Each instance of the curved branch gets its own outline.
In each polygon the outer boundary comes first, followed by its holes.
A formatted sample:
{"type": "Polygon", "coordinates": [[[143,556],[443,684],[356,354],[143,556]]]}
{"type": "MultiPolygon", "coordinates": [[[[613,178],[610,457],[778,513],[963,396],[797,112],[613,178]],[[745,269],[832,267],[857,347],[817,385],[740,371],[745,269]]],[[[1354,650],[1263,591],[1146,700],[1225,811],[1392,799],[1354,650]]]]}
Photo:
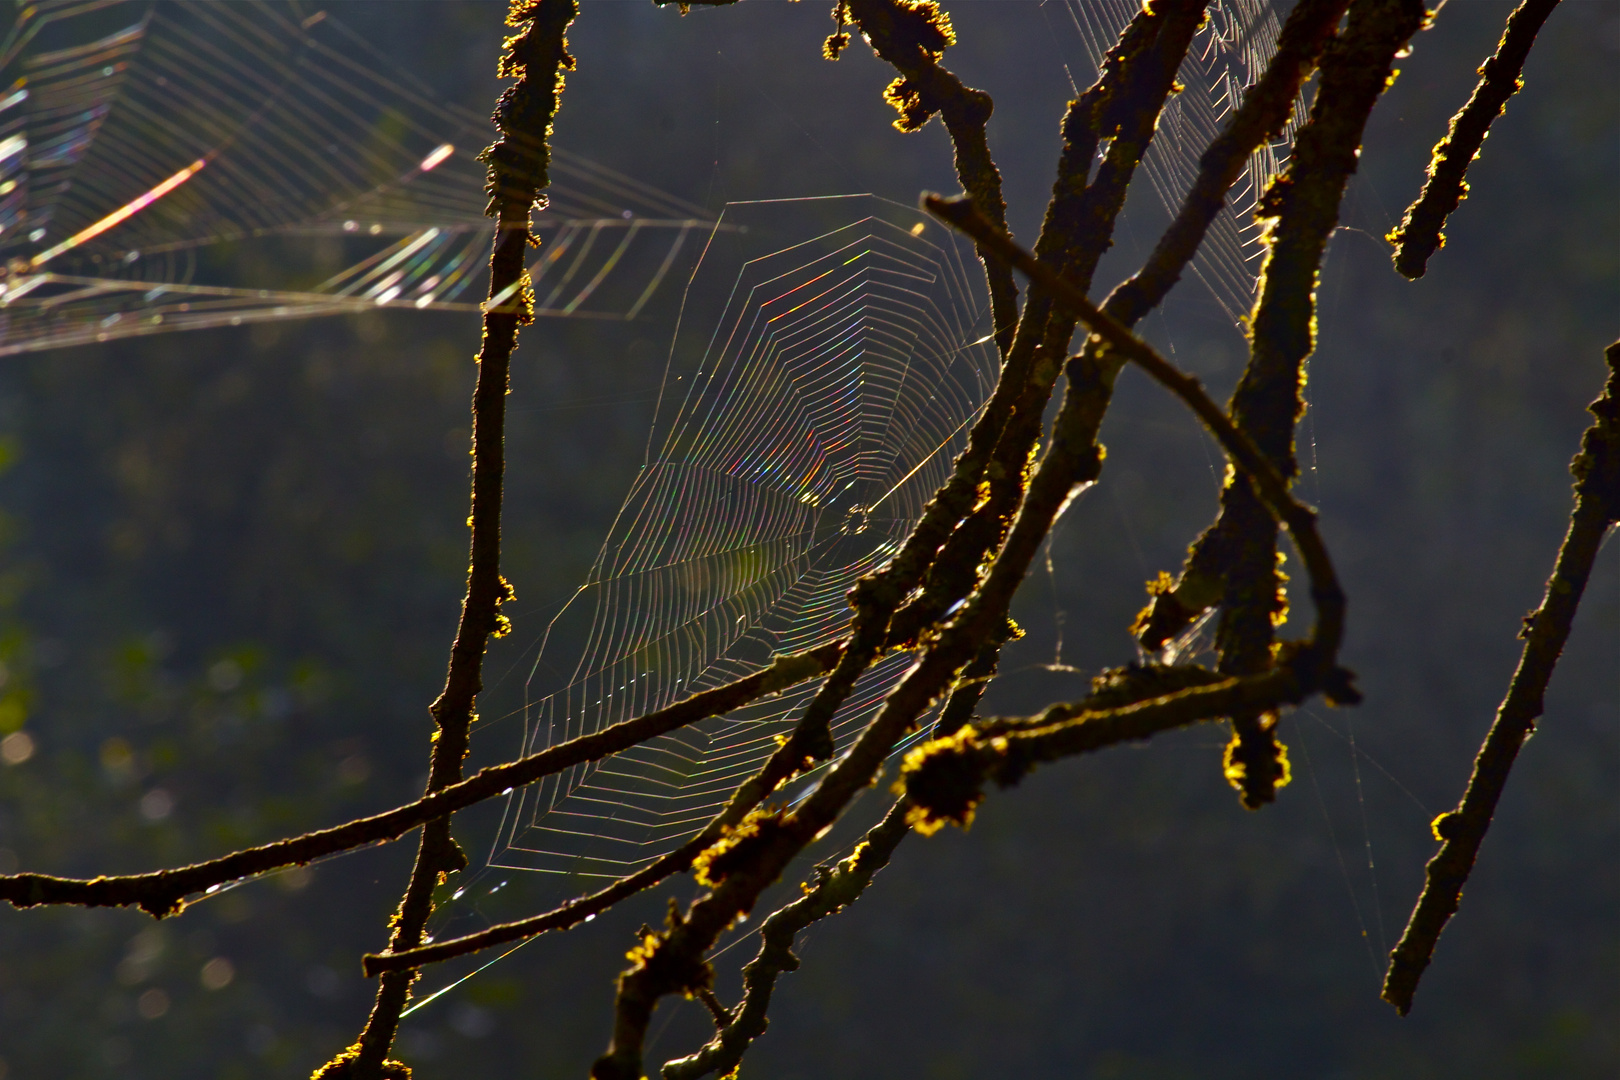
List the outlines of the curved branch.
{"type": "MultiPolygon", "coordinates": [[[[1307,122],[1300,130],[1286,172],[1270,185],[1262,200],[1259,214],[1275,221],[1267,233],[1252,353],[1233,403],[1234,416],[1290,478],[1294,475],[1293,434],[1303,403],[1300,393],[1302,365],[1314,346],[1314,292],[1325,245],[1334,230],[1347,179],[1357,168],[1358,149],[1368,116],[1391,78],[1393,60],[1424,21],[1424,11],[1416,0],[1363,0],[1350,6],[1345,32],[1327,47],[1321,59],[1321,82],[1307,122]]],[[[1200,613],[1230,596],[1234,625],[1223,625],[1222,640],[1235,646],[1234,659],[1259,657],[1269,644],[1271,613],[1281,609],[1274,548],[1261,511],[1241,485],[1228,485],[1223,491],[1221,517],[1195,541],[1177,581],[1150,584],[1151,603],[1132,628],[1143,648],[1155,650],[1190,624],[1200,613]]],[[[1112,297],[1104,309],[1115,314],[1112,297]]]]}
{"type": "Polygon", "coordinates": [[[1414,281],[1425,274],[1427,262],[1445,243],[1443,229],[1447,219],[1469,192],[1465,173],[1479,153],[1493,121],[1504,112],[1508,100],[1522,87],[1522,69],[1539,30],[1560,0],[1526,0],[1510,15],[1496,53],[1478,70],[1482,77],[1465,106],[1451,119],[1447,135],[1436,145],[1421,195],[1407,210],[1400,225],[1385,238],[1397,246],[1392,259],[1397,272],[1414,281]]]}
{"type": "MultiPolygon", "coordinates": [[[[1420,0],[1358,0],[1350,5],[1345,30],[1327,50],[1321,64],[1319,86],[1307,122],[1299,129],[1287,168],[1265,191],[1256,216],[1269,221],[1252,325],[1250,356],[1230,402],[1232,417],[1290,483],[1297,474],[1295,432],[1305,408],[1306,361],[1315,348],[1317,285],[1328,242],[1338,224],[1344,192],[1357,167],[1366,121],[1392,78],[1395,58],[1426,20],[1420,0]]],[[[1217,581],[1210,588],[1222,605],[1217,639],[1221,671],[1248,675],[1270,667],[1275,625],[1286,611],[1285,577],[1279,571],[1276,529],[1244,480],[1234,475],[1222,490],[1220,518],[1195,544],[1189,560],[1195,582],[1201,570],[1217,581]]],[[[1275,735],[1276,717],[1246,712],[1231,716],[1233,735],[1224,756],[1224,772],[1246,808],[1255,809],[1273,801],[1290,776],[1284,750],[1275,735]]]]}
{"type": "MultiPolygon", "coordinates": [[[[1181,372],[1118,321],[1092,304],[1084,294],[988,222],[966,200],[927,194],[922,201],[927,209],[1030,278],[1072,311],[1112,350],[1136,365],[1182,400],[1206,426],[1238,467],[1248,476],[1270,513],[1288,528],[1311,579],[1311,592],[1318,614],[1311,641],[1325,662],[1331,663],[1342,640],[1345,601],[1332,564],[1315,526],[1315,512],[1290,494],[1286,481],[1250,438],[1235,425],[1203,389],[1197,378],[1181,372]]],[[[1354,701],[1354,692],[1346,685],[1334,687],[1337,699],[1354,701]]]]}
{"type": "Polygon", "coordinates": [[[1575,507],[1540,608],[1526,618],[1521,659],[1475,762],[1474,770],[1458,808],[1435,819],[1432,830],[1443,845],[1426,867],[1426,884],[1397,947],[1393,950],[1381,996],[1405,1016],[1410,1010],[1416,989],[1447,921],[1454,914],[1516,757],[1543,712],[1543,696],[1566,641],[1596,556],[1607,530],[1620,521],[1620,345],[1619,341],[1605,350],[1609,373],[1603,394],[1588,408],[1598,418],[1583,436],[1581,451],[1570,464],[1577,481],[1575,507]]]}

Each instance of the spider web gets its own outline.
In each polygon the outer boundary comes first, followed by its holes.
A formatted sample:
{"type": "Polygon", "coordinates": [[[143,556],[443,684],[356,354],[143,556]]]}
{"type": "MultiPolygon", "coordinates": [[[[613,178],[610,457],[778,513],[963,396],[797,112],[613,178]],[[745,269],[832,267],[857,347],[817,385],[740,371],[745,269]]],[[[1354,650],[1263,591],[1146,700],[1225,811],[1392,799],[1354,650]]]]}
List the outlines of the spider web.
{"type": "MultiPolygon", "coordinates": [[[[776,656],[833,641],[848,628],[848,587],[891,557],[948,471],[999,370],[982,282],[970,252],[915,211],[869,196],[728,205],[689,286],[644,464],[583,587],[552,624],[531,678],[523,753],[533,753],[757,670],[776,656]]],[[[810,684],[562,774],[511,795],[491,864],[595,877],[631,873],[697,830],[768,756],[815,688],[810,684]]],[[[864,725],[911,658],[894,654],[872,667],[833,721],[840,752],[864,725]]]]}
{"type": "MultiPolygon", "coordinates": [[[[438,100],[407,73],[381,74],[352,58],[367,43],[332,15],[290,3],[129,3],[104,0],[49,0],[17,9],[0,42],[0,355],[165,331],[396,307],[477,312],[493,225],[484,215],[484,172],[475,155],[490,138],[489,119],[438,100]]],[[[550,206],[535,219],[546,241],[532,270],[540,316],[634,318],[663,280],[685,240],[713,226],[706,210],[558,149],[550,206]]]]}
{"type": "MultiPolygon", "coordinates": [[[[775,655],[834,641],[847,627],[846,589],[894,553],[948,469],[997,372],[978,276],[957,244],[909,210],[861,196],[863,218],[795,241],[806,220],[856,212],[851,198],[730,205],[714,235],[689,288],[647,459],[585,584],[551,627],[531,678],[523,753],[534,753],[758,670],[775,655]],[[718,315],[700,317],[704,293],[743,265],[718,315]]],[[[697,830],[766,758],[813,692],[813,685],[690,727],[512,794],[489,863],[597,878],[631,873],[697,830]]],[[[1279,21],[1267,0],[1221,0],[1197,35],[1143,168],[1150,187],[1172,213],[1196,176],[1198,156],[1275,50],[1279,21]]],[[[1252,211],[1263,186],[1283,165],[1293,123],[1280,143],[1256,152],[1193,267],[1234,323],[1251,307],[1261,236],[1252,211]]],[[[1139,7],[1128,0],[1082,0],[1067,6],[1084,55],[1094,69],[1139,7]]],[[[864,724],[911,660],[892,655],[869,670],[833,724],[840,751],[864,724]]]]}
{"type": "MultiPolygon", "coordinates": [[[[1177,76],[1184,89],[1170,98],[1160,116],[1157,133],[1141,165],[1149,185],[1166,212],[1174,215],[1197,176],[1200,153],[1216,138],[1229,113],[1241,102],[1243,89],[1258,80],[1276,50],[1280,26],[1277,10],[1292,6],[1282,0],[1213,0],[1177,76]]],[[[1232,322],[1241,323],[1253,307],[1257,262],[1262,252],[1262,231],[1253,214],[1268,182],[1286,165],[1288,148],[1306,113],[1302,94],[1279,140],[1259,147],[1227,196],[1191,266],[1232,322]]],[[[1065,0],[1059,34],[1071,38],[1062,51],[1084,57],[1084,70],[1093,75],[1125,27],[1142,9],[1138,0],[1065,0]]]]}

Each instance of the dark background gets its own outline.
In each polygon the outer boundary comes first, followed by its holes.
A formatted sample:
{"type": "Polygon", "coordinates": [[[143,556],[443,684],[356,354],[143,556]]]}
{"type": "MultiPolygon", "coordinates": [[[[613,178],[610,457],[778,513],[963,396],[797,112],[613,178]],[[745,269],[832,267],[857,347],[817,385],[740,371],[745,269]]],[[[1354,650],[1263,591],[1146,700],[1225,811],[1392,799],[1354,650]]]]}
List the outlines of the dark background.
{"type": "MultiPolygon", "coordinates": [[[[1571,506],[1568,473],[1620,299],[1620,3],[1570,0],[1555,11],[1427,277],[1414,286],[1391,271],[1382,237],[1417,191],[1429,151],[1494,45],[1509,3],[1450,0],[1379,108],[1327,262],[1300,456],[1352,603],[1346,658],[1368,696],[1356,711],[1303,708],[1284,723],[1297,776],[1275,807],[1247,814],[1219,775],[1220,731],[1204,730],[1049,768],[987,802],[973,828],[908,842],[859,905],[809,931],[744,1073],[780,1077],[1598,1077],[1620,1067],[1620,561],[1604,550],[1536,736],[1513,778],[1464,903],[1408,1020],[1377,1000],[1380,966],[1419,889],[1431,817],[1453,804],[1517,658],[1519,618],[1537,603],[1571,506]]],[[[40,750],[0,775],[0,861],[81,875],[166,866],[397,804],[416,794],[465,567],[465,440],[477,324],[461,317],[395,313],[159,337],[0,361],[0,432],[4,438],[0,724],[25,724],[40,750]],[[155,788],[175,801],[161,821],[139,810],[155,788]]],[[[7,1077],[302,1077],[354,1036],[371,1002],[357,955],[380,946],[415,844],[411,840],[240,887],[161,924],[122,911],[0,911],[0,1051],[7,1077]],[[223,990],[202,989],[198,970],[223,955],[237,974],[223,990]],[[156,985],[173,1003],[157,1020],[138,1016],[137,996],[156,985]]],[[[711,13],[597,1],[579,19],[556,143],[717,210],[728,199],[955,188],[943,128],[900,136],[878,94],[893,75],[857,43],[837,65],[818,58],[829,5],[757,3],[711,13]]],[[[526,331],[514,365],[505,552],[516,632],[492,651],[474,766],[511,754],[522,682],[547,621],[580,581],[639,460],[679,296],[678,280],[632,325],[549,322],[526,331]]],[[[1011,712],[1080,692],[1086,674],[1134,656],[1125,628],[1143,601],[1141,581],[1169,568],[1214,510],[1220,460],[1188,417],[1129,375],[1105,429],[1105,478],[1070,511],[1015,612],[1032,634],[1008,659],[990,706],[1011,712]]],[[[421,1077],[582,1076],[606,1041],[613,980],[636,925],[664,904],[656,895],[566,937],[538,940],[407,1019],[401,1044],[421,1077]]],[[[1016,233],[1032,238],[1050,185],[1069,64],[1051,6],[956,3],[950,67],[997,99],[991,130],[1016,233]]],[[[388,54],[458,101],[490,102],[504,4],[353,4],[332,9],[388,54]]],[[[1224,394],[1242,365],[1243,340],[1189,280],[1147,332],[1224,394]]],[[[537,910],[551,895],[532,875],[472,872],[466,918],[508,918],[537,910]]],[[[1150,198],[1136,198],[1098,282],[1112,285],[1152,243],[1164,215],[1150,198]]],[[[649,1068],[706,1037],[700,1008],[677,1002],[656,1017],[649,1068]]],[[[457,819],[468,848],[486,851],[495,809],[457,819]]],[[[720,965],[753,955],[745,940],[720,965]]]]}

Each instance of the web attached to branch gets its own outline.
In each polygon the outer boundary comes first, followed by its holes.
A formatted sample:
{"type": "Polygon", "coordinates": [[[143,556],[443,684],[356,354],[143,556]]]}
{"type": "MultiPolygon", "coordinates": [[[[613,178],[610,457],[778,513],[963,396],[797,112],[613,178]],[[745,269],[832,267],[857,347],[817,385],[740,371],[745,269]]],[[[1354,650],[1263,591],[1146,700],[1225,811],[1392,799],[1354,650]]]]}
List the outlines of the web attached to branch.
{"type": "MultiPolygon", "coordinates": [[[[327,12],[306,15],[298,4],[128,3],[101,0],[49,0],[20,10],[0,46],[0,355],[170,330],[398,307],[477,312],[493,224],[484,215],[484,170],[475,157],[492,133],[488,119],[438,100],[407,73],[380,74],[352,58],[361,39],[327,12]]],[[[535,222],[545,242],[533,268],[538,315],[623,319],[634,317],[662,282],[686,239],[709,231],[713,217],[701,208],[563,151],[554,151],[551,203],[535,222]]]]}
{"type": "MultiPolygon", "coordinates": [[[[531,681],[524,754],[591,733],[758,670],[773,658],[831,642],[848,630],[847,589],[894,554],[950,468],[999,370],[982,280],[970,251],[915,211],[869,196],[728,205],[689,286],[645,462],[584,586],[552,624],[531,681]]],[[[573,770],[512,795],[490,863],[590,877],[631,873],[697,831],[788,732],[814,688],[813,683],[573,770]]],[[[833,723],[840,752],[863,726],[911,659],[894,654],[871,668],[833,723]]]]}
{"type": "MultiPolygon", "coordinates": [[[[1156,135],[1142,165],[1149,184],[1168,213],[1174,215],[1197,176],[1200,155],[1218,135],[1229,114],[1240,104],[1244,88],[1257,81],[1276,50],[1280,26],[1277,9],[1290,6],[1278,0],[1214,0],[1177,76],[1184,89],[1169,99],[1161,114],[1156,135]]],[[[1298,97],[1290,120],[1278,141],[1260,147],[1227,197],[1225,207],[1212,223],[1191,267],[1231,320],[1241,323],[1253,306],[1258,260],[1262,252],[1262,232],[1253,215],[1267,184],[1283,169],[1295,132],[1305,118],[1304,98],[1298,97]]],[[[1138,0],[1065,0],[1072,40],[1064,49],[1083,58],[1081,69],[1094,74],[1126,25],[1142,10],[1138,0]]]]}

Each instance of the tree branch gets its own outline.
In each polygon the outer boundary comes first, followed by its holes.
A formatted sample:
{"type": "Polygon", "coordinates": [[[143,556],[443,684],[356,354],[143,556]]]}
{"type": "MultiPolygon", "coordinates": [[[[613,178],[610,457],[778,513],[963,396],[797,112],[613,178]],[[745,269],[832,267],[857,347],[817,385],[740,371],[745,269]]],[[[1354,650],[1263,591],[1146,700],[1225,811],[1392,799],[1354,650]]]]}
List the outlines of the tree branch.
{"type": "MultiPolygon", "coordinates": [[[[911,642],[972,589],[983,561],[1004,536],[1023,489],[1026,462],[1039,432],[1040,416],[1061,367],[1057,361],[1073,332],[1073,317],[1052,318],[1050,302],[1033,297],[1020,317],[997,384],[949,478],[924,511],[899,553],[884,567],[856,583],[849,596],[854,614],[850,647],[808,707],[800,731],[806,752],[819,759],[832,755],[831,719],[877,654],[885,638],[911,642]],[[979,485],[987,477],[993,498],[979,500],[979,485]],[[900,606],[920,583],[924,589],[902,610],[900,606]]],[[[1040,243],[1060,247],[1066,268],[1087,280],[1105,251],[1132,172],[1155,129],[1156,120],[1196,27],[1205,0],[1179,0],[1166,15],[1145,9],[1129,25],[1105,63],[1097,84],[1069,107],[1064,151],[1040,243]],[[1089,188],[1085,182],[1101,131],[1114,137],[1104,167],[1107,179],[1089,188]],[[1061,240],[1071,229],[1083,233],[1085,240],[1061,240]]],[[[916,48],[943,47],[950,29],[917,18],[944,19],[930,3],[904,16],[904,33],[916,48]]]]}
{"type": "Polygon", "coordinates": [[[1410,1010],[1417,987],[1447,921],[1454,914],[1518,752],[1542,715],[1545,690],[1566,642],[1604,534],[1620,519],[1620,345],[1619,341],[1605,350],[1609,372],[1603,394],[1588,408],[1598,418],[1584,434],[1580,451],[1570,465],[1576,479],[1574,511],[1539,608],[1525,619],[1521,659],[1481,749],[1459,807],[1435,819],[1432,829],[1442,846],[1426,867],[1426,884],[1397,947],[1393,950],[1381,996],[1405,1016],[1410,1010]]]}
{"type": "Polygon", "coordinates": [[[793,734],[780,742],[759,772],[740,785],[726,804],[697,835],[648,866],[591,895],[571,901],[548,913],[496,926],[464,937],[364,957],[363,966],[367,975],[409,969],[576,924],[671,875],[686,870],[717,845],[722,844],[762,802],[813,759],[804,750],[807,719],[802,717],[793,734]]]}
{"type": "MultiPolygon", "coordinates": [[[[1114,227],[1133,175],[1156,131],[1158,118],[1174,86],[1174,78],[1203,16],[1205,0],[1182,0],[1140,10],[1105,57],[1096,83],[1067,107],[1062,127],[1064,144],[1036,251],[1085,291],[1098,263],[1111,244],[1114,227]],[[1089,177],[1102,139],[1108,144],[1094,181],[1089,177]]],[[[975,587],[988,560],[1005,539],[1024,493],[1030,457],[1041,431],[1041,420],[1077,322],[1073,316],[1036,290],[1027,301],[988,413],[1001,406],[1006,416],[982,473],[989,489],[941,547],[930,568],[922,592],[894,617],[896,624],[921,628],[932,625],[975,587]]],[[[956,712],[971,711],[988,673],[994,670],[1002,640],[983,644],[979,673],[953,700],[956,712]]],[[[966,718],[952,714],[952,724],[966,718]]],[[[1001,261],[981,253],[992,264],[1001,261]]]]}
{"type": "MultiPolygon", "coordinates": [[[[1235,464],[1247,476],[1270,513],[1288,528],[1311,579],[1311,593],[1318,617],[1311,639],[1329,664],[1342,640],[1345,601],[1330,559],[1315,527],[1315,512],[1291,496],[1286,481],[1256,445],[1208,396],[1197,379],[1180,371],[1111,316],[1097,308],[1079,290],[977,214],[969,202],[927,194],[923,199],[925,207],[1025,274],[1070,309],[1114,352],[1134,363],[1178,397],[1201,419],[1235,464]]],[[[1355,694],[1346,684],[1333,687],[1338,700],[1353,702],[1355,694]]],[[[1066,447],[1056,432],[1051,453],[1066,447]]]]}
{"type": "Polygon", "coordinates": [[[890,859],[895,849],[911,830],[906,820],[910,805],[903,798],[894,804],[879,824],[870,830],[851,855],[835,865],[816,866],[816,884],[803,886],[803,895],[766,918],[760,929],[761,945],[759,954],[743,968],[745,999],[725,1016],[713,1040],[688,1057],[669,1061],[661,1069],[663,1080],[696,1080],[711,1073],[726,1074],[737,1068],[750,1045],[769,1027],[768,1011],[777,976],[797,969],[801,961],[792,951],[795,936],[811,924],[853,903],[890,859]]]}
{"type": "MultiPolygon", "coordinates": [[[[841,27],[823,50],[828,59],[836,60],[841,49],[842,19],[847,12],[877,55],[900,73],[883,95],[901,114],[893,125],[902,132],[919,131],[935,113],[940,114],[951,138],[959,182],[990,218],[1005,227],[1006,205],[1002,195],[1001,176],[988,147],[986,128],[995,106],[989,94],[969,87],[939,63],[946,47],[956,41],[948,16],[932,1],[903,3],[898,0],[847,0],[834,10],[841,27]]],[[[983,262],[990,293],[993,330],[1000,354],[1007,356],[1018,319],[1018,295],[1010,271],[991,260],[983,262]]]]}
{"type": "Polygon", "coordinates": [[[1385,238],[1397,246],[1392,259],[1397,272],[1414,281],[1424,275],[1428,260],[1446,243],[1442,227],[1470,190],[1465,175],[1472,161],[1478,157],[1493,121],[1504,112],[1507,102],[1522,86],[1522,69],[1540,29],[1560,0],[1525,0],[1510,15],[1496,53],[1478,69],[1482,77],[1464,107],[1451,120],[1447,135],[1435,146],[1421,195],[1407,210],[1400,225],[1385,238]]]}
{"type": "Polygon", "coordinates": [[[213,887],[375,843],[396,839],[418,826],[571,767],[605,757],[703,719],[725,713],[828,671],[838,660],[844,646],[836,642],[800,654],[778,657],[769,668],[725,685],[703,691],[666,708],[628,720],[503,765],[485,768],[471,778],[429,793],[414,802],[383,813],[185,867],[143,874],[75,879],[32,873],[0,876],[0,898],[19,908],[50,904],[90,906],[135,906],[159,918],[180,912],[187,897],[208,892],[213,887]]]}
{"type": "Polygon", "coordinates": [[[1323,688],[1321,665],[1303,648],[1295,648],[1278,667],[1256,675],[1232,677],[1115,709],[1093,709],[1084,702],[1053,706],[1032,718],[988,718],[962,728],[955,734],[926,742],[906,753],[900,783],[914,807],[909,822],[926,835],[951,822],[965,828],[972,820],[986,780],[1005,788],[1019,782],[1036,764],[1092,752],[1126,742],[1142,741],[1169,730],[1218,719],[1238,710],[1264,711],[1300,702],[1323,688]]]}
{"type": "Polygon", "coordinates": [[[1252,154],[1265,142],[1280,135],[1292,113],[1297,96],[1348,7],[1350,0],[1300,0],[1282,26],[1275,54],[1259,80],[1246,89],[1240,105],[1222,131],[1201,156],[1199,174],[1183,201],[1181,208],[1141,270],[1115,288],[1101,306],[1123,324],[1130,327],[1160,303],[1176,283],[1201,244],[1210,224],[1224,206],[1226,195],[1246,167],[1252,154]]]}
{"type": "MultiPolygon", "coordinates": [[[[473,399],[473,466],[468,584],[443,690],[430,709],[436,723],[428,784],[430,792],[460,781],[476,699],[482,688],[482,663],[488,640],[510,629],[499,607],[513,592],[500,573],[500,529],[504,459],[504,420],[510,361],[519,326],[532,320],[533,298],[525,267],[527,247],[537,243],[530,230],[530,213],[550,183],[548,141],[564,83],[564,72],[575,65],[566,48],[566,33],[577,13],[576,0],[512,0],[506,22],[518,32],[507,38],[497,73],[517,80],[498,100],[494,120],[502,135],[482,156],[488,167],[489,213],[498,223],[490,264],[489,307],[485,312],[477,382],[473,399]]],[[[409,1068],[387,1059],[416,972],[386,974],[380,981],[372,1013],[357,1042],[316,1073],[321,1080],[368,1080],[409,1075],[409,1068]]],[[[445,875],[463,869],[468,861],[451,836],[448,815],[425,822],[410,880],[392,924],[391,951],[418,945],[433,907],[432,891],[445,875]]]]}
{"type": "MultiPolygon", "coordinates": [[[[1356,167],[1366,120],[1390,81],[1394,59],[1427,18],[1420,0],[1358,0],[1350,5],[1346,29],[1322,54],[1320,84],[1308,120],[1299,131],[1286,171],[1267,188],[1256,216],[1270,220],[1252,325],[1250,358],[1231,401],[1232,416],[1288,482],[1295,476],[1294,431],[1303,410],[1304,363],[1315,348],[1315,292],[1326,245],[1336,227],[1344,190],[1356,167]]],[[[1274,628],[1286,613],[1285,577],[1279,572],[1275,525],[1244,479],[1233,474],[1222,489],[1220,516],[1192,547],[1179,582],[1172,589],[1153,583],[1153,601],[1136,623],[1143,646],[1154,650],[1214,602],[1222,604],[1217,640],[1222,672],[1251,675],[1270,666],[1274,628]]],[[[1238,713],[1231,716],[1233,736],[1223,758],[1224,773],[1250,810],[1270,802],[1290,777],[1285,751],[1275,736],[1275,714],[1238,713]]],[[[1330,32],[1323,10],[1314,28],[1330,32]]]]}

